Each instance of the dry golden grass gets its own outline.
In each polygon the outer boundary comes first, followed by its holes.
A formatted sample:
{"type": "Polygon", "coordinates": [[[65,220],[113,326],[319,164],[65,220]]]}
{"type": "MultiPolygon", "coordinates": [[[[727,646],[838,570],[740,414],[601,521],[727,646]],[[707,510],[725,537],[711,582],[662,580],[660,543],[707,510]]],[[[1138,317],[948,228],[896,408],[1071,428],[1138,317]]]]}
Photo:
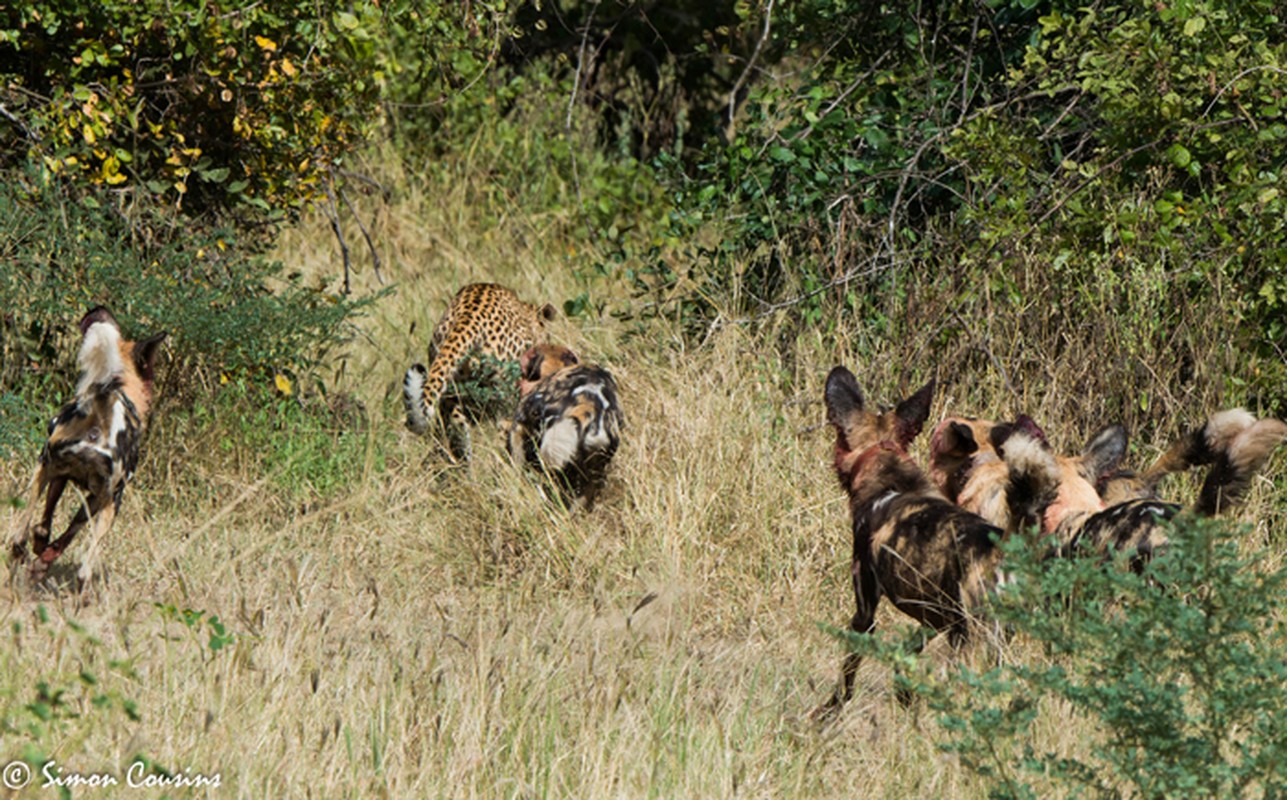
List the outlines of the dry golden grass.
{"type": "MultiPolygon", "coordinates": [[[[221,775],[222,787],[192,792],[214,798],[313,797],[983,797],[986,788],[937,750],[931,713],[895,702],[884,667],[864,665],[857,697],[835,725],[819,731],[807,716],[834,688],[842,649],[818,624],[842,626],[853,611],[848,579],[849,519],[829,465],[831,434],[822,426],[821,385],[830,365],[849,362],[873,397],[890,403],[907,384],[904,351],[892,341],[862,365],[844,352],[803,340],[791,368],[751,333],[727,327],[702,350],[684,351],[664,327],[630,340],[611,318],[559,322],[553,336],[609,366],[620,381],[628,427],[607,495],[592,514],[555,508],[530,476],[509,464],[489,430],[477,431],[474,462],[456,467],[430,443],[402,431],[397,391],[405,366],[422,358],[430,329],[456,287],[473,280],[501,280],[527,298],[558,302],[580,291],[570,272],[565,218],[525,216],[518,208],[476,206],[484,187],[462,183],[427,187],[393,174],[399,195],[389,206],[368,205],[386,279],[399,287],[364,320],[335,386],[364,403],[370,419],[358,481],[338,492],[302,498],[253,468],[256,459],[218,452],[217,433],[191,442],[161,421],[103,556],[111,578],[87,608],[68,590],[32,590],[19,580],[0,587],[0,707],[10,709],[0,760],[14,758],[33,740],[66,771],[124,776],[137,753],[171,770],[221,775]],[[189,628],[163,607],[216,614],[236,641],[213,652],[204,621],[189,628]],[[52,723],[30,711],[40,680],[67,691],[52,723]],[[121,698],[137,704],[137,723],[120,710],[121,698]],[[100,693],[116,699],[102,709],[89,702],[100,693]]],[[[314,216],[284,238],[280,253],[290,266],[333,281],[338,259],[325,221],[314,216]]],[[[1044,747],[1067,750],[1088,734],[1067,710],[1054,706],[1036,724],[1044,747]]],[[[1283,458],[1254,491],[1245,518],[1282,520],[1283,458]]],[[[1015,399],[966,390],[959,381],[935,411],[1010,409],[1015,399]]],[[[11,462],[4,467],[5,492],[17,495],[31,465],[11,462]]],[[[369,262],[354,246],[360,290],[377,288],[369,262]]],[[[1015,642],[1003,657],[1039,658],[1015,642]]],[[[122,784],[92,796],[137,796],[122,784]]],[[[1073,446],[1090,431],[1071,431],[1056,438],[1073,446]]],[[[881,624],[907,624],[886,607],[881,624]]],[[[53,796],[30,788],[21,797],[53,796]]]]}

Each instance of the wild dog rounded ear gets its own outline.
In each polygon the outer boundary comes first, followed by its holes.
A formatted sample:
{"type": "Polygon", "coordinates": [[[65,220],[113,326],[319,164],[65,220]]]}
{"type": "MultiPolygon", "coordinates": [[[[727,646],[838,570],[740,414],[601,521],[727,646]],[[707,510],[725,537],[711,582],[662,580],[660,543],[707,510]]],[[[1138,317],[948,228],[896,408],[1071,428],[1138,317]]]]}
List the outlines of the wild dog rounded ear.
{"type": "Polygon", "coordinates": [[[1025,414],[1019,414],[1012,423],[1004,423],[994,426],[989,433],[989,441],[992,446],[999,454],[1004,455],[1004,445],[1013,436],[1017,434],[1023,435],[1039,444],[1043,449],[1050,450],[1045,433],[1031,417],[1025,414]]]}
{"type": "Polygon", "coordinates": [[[932,378],[920,389],[911,396],[899,403],[895,411],[898,431],[899,444],[905,447],[919,434],[926,419],[928,418],[936,384],[936,380],[932,378]]]}
{"type": "Polygon", "coordinates": [[[1001,423],[994,426],[989,433],[989,442],[993,448],[1000,454],[1003,450],[1005,444],[1013,434],[1018,430],[1014,423],[1001,423]]]}
{"type": "Polygon", "coordinates": [[[944,430],[942,440],[942,446],[944,454],[959,456],[965,456],[973,454],[978,450],[978,445],[970,427],[961,423],[953,421],[948,424],[944,430]]]}
{"type": "Polygon", "coordinates": [[[558,315],[558,312],[552,304],[546,303],[540,307],[540,316],[547,321],[552,321],[556,319],[558,315]]]}
{"type": "Polygon", "coordinates": [[[136,343],[133,349],[133,360],[141,378],[146,381],[151,381],[153,377],[153,366],[156,353],[159,346],[168,336],[168,331],[162,331],[136,343]]]}
{"type": "Polygon", "coordinates": [[[520,357],[519,362],[521,379],[534,382],[539,380],[539,376],[541,361],[540,355],[537,347],[533,346],[524,352],[520,357]]]}
{"type": "Polygon", "coordinates": [[[1125,454],[1128,441],[1126,430],[1120,425],[1111,425],[1102,429],[1094,435],[1083,450],[1082,457],[1086,470],[1094,477],[1104,476],[1116,470],[1125,454]]]}
{"type": "Polygon", "coordinates": [[[1044,431],[1028,414],[1019,414],[1013,423],[1014,429],[1025,434],[1038,441],[1044,446],[1048,447],[1048,441],[1044,431]]]}
{"type": "Polygon", "coordinates": [[[825,390],[825,398],[828,422],[838,427],[844,426],[853,413],[862,411],[864,407],[864,399],[855,377],[848,369],[842,366],[835,366],[828,375],[825,390]]]}

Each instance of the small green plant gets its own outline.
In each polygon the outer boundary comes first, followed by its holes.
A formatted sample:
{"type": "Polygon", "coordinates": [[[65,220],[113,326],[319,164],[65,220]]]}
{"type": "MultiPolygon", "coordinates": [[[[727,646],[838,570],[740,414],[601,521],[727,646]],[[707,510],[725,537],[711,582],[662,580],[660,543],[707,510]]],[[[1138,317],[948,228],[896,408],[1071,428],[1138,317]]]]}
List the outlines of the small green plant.
{"type": "MultiPolygon", "coordinates": [[[[379,435],[370,429],[362,405],[346,395],[316,394],[302,398],[297,385],[281,374],[270,377],[261,374],[256,381],[246,376],[229,376],[211,400],[198,402],[182,424],[195,426],[197,436],[217,436],[219,451],[233,457],[248,457],[258,462],[257,472],[272,476],[275,483],[298,496],[325,497],[356,481],[364,467],[369,436],[379,435]]],[[[375,468],[383,465],[382,456],[377,451],[373,456],[375,468]]]]}
{"type": "Polygon", "coordinates": [[[237,635],[228,631],[217,615],[209,614],[205,611],[188,608],[179,608],[172,604],[157,602],[153,604],[163,619],[180,623],[192,634],[194,640],[199,641],[203,629],[209,634],[205,645],[213,655],[237,641],[237,635]]]}
{"type": "Polygon", "coordinates": [[[1178,517],[1171,531],[1171,546],[1140,576],[1121,564],[1107,565],[1093,558],[1047,560],[1017,537],[1005,542],[1007,571],[1015,578],[990,609],[995,619],[1013,632],[1015,646],[1026,639],[1039,645],[1044,656],[983,670],[958,665],[945,680],[934,679],[924,665],[891,646],[854,636],[861,649],[895,666],[901,689],[924,697],[937,715],[947,741],[941,746],[990,783],[990,797],[1033,798],[1056,792],[1088,793],[1098,797],[1275,797],[1287,790],[1287,738],[1284,734],[1283,709],[1287,707],[1287,639],[1283,616],[1287,570],[1262,558],[1242,556],[1233,531],[1220,522],[1178,517]],[[1062,753],[1037,748],[1031,733],[1037,719],[1057,706],[1090,723],[1097,732],[1062,753]]]}
{"type": "Polygon", "coordinates": [[[444,395],[444,402],[449,410],[451,404],[456,404],[469,420],[476,421],[506,417],[513,414],[518,397],[517,390],[520,373],[517,361],[500,359],[486,354],[475,354],[467,358],[463,363],[455,381],[450,385],[444,395]]]}

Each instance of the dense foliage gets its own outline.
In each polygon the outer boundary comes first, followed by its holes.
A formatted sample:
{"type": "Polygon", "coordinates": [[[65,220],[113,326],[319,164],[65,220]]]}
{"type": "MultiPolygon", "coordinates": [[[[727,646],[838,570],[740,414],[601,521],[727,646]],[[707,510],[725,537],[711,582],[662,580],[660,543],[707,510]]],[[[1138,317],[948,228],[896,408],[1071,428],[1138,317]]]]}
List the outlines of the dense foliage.
{"type": "Polygon", "coordinates": [[[29,159],[49,179],[63,174],[200,210],[244,204],[261,210],[295,208],[313,198],[341,157],[369,130],[380,76],[374,41],[379,19],[378,6],[304,2],[257,4],[225,9],[205,2],[111,2],[90,4],[44,0],[7,6],[0,14],[0,73],[4,74],[7,117],[22,145],[5,147],[7,160],[29,159]]]}
{"type": "MultiPolygon", "coordinates": [[[[1256,401],[1282,407],[1283,253],[1285,238],[1282,192],[1286,31],[1275,4],[1223,2],[1092,4],[1010,2],[903,5],[836,0],[778,8],[770,37],[786,54],[774,68],[791,79],[754,81],[732,140],[711,138],[699,158],[661,160],[675,204],[666,230],[651,243],[625,245],[624,259],[646,306],[684,321],[698,335],[721,323],[786,317],[817,327],[847,307],[885,336],[938,327],[946,338],[1020,337],[1032,343],[1049,342],[1054,331],[1098,331],[1096,340],[1057,346],[1047,356],[1113,353],[1178,363],[1177,384],[1186,384],[1209,355],[1211,330],[1255,352],[1264,379],[1248,390],[1256,401]],[[1024,319],[1013,317],[1010,308],[1036,305],[1024,319]],[[1192,331],[1194,310],[1201,309],[1203,331],[1192,331]]],[[[1138,376],[1127,372],[1109,376],[1105,390],[1138,376]]]]}

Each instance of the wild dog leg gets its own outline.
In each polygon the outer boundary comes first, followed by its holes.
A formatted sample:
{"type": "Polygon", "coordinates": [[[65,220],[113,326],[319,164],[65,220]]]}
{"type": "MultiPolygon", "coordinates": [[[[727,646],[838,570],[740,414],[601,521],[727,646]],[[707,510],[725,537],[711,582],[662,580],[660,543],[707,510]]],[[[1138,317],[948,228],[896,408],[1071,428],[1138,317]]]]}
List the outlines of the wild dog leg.
{"type": "Polygon", "coordinates": [[[57,539],[43,548],[39,554],[39,560],[46,564],[51,563],[59,557],[69,546],[79,532],[90,519],[91,511],[87,505],[82,505],[77,514],[69,523],[63,534],[57,539]]]}
{"type": "MultiPolygon", "coordinates": [[[[852,580],[857,610],[850,623],[849,630],[854,633],[871,633],[875,626],[875,613],[880,597],[880,588],[874,570],[870,564],[861,560],[854,563],[852,580]]],[[[814,712],[814,718],[825,720],[835,715],[852,696],[855,676],[863,657],[859,653],[849,652],[843,661],[841,683],[831,698],[814,712]]]]}
{"type": "Polygon", "coordinates": [[[10,542],[10,553],[13,560],[19,563],[24,562],[27,558],[27,543],[31,530],[31,523],[36,507],[47,487],[47,482],[44,475],[44,470],[42,466],[32,479],[25,508],[17,516],[17,521],[10,542]]]}
{"type": "MultiPolygon", "coordinates": [[[[42,521],[42,528],[37,534],[35,542],[37,546],[35,550],[37,556],[30,566],[31,577],[35,581],[41,581],[47,572],[50,564],[66,549],[79,531],[90,519],[92,510],[83,502],[76,515],[69,523],[63,534],[53,542],[48,541],[52,512],[42,521]]],[[[59,481],[57,487],[60,493],[65,486],[65,481],[59,481]]],[[[51,488],[51,497],[54,494],[51,488]]]]}
{"type": "Polygon", "coordinates": [[[63,477],[58,477],[48,481],[44,508],[40,523],[32,531],[32,543],[33,553],[38,557],[42,556],[49,543],[54,513],[66,486],[67,478],[63,477]]]}
{"type": "Polygon", "coordinates": [[[82,593],[88,590],[98,558],[98,551],[106,532],[110,530],[113,524],[117,506],[115,502],[108,502],[95,516],[91,527],[89,543],[81,560],[81,566],[78,572],[82,593]]]}

